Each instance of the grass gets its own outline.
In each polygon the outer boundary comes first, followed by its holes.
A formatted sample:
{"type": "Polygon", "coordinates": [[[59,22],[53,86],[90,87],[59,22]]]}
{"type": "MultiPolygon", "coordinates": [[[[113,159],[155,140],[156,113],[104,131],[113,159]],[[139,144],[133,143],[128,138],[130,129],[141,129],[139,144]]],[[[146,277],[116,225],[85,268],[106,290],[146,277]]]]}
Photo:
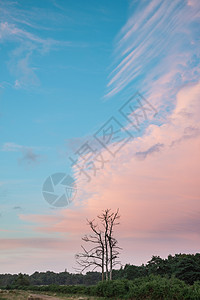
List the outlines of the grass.
{"type": "Polygon", "coordinates": [[[3,293],[1,292],[0,296],[0,300],[27,300],[28,296],[31,293],[23,291],[21,292],[22,291],[18,291],[12,290],[14,291],[4,291],[3,293]]]}
{"type": "Polygon", "coordinates": [[[87,300],[99,300],[104,298],[93,297],[76,295],[65,295],[57,293],[45,292],[47,293],[38,292],[34,293],[34,292],[14,290],[9,290],[11,291],[2,291],[0,294],[0,300],[27,300],[29,295],[33,294],[47,295],[53,297],[55,297],[61,300],[80,300],[78,299],[87,300]]]}

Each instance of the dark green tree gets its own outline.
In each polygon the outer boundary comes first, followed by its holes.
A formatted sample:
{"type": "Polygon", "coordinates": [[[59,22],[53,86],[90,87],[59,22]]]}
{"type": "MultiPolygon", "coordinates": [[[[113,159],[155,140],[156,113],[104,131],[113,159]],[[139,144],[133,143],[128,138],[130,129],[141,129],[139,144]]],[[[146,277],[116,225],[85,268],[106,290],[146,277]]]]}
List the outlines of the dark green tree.
{"type": "Polygon", "coordinates": [[[18,276],[14,282],[13,285],[18,286],[29,286],[30,284],[30,282],[27,275],[23,275],[22,273],[19,273],[18,276]]]}

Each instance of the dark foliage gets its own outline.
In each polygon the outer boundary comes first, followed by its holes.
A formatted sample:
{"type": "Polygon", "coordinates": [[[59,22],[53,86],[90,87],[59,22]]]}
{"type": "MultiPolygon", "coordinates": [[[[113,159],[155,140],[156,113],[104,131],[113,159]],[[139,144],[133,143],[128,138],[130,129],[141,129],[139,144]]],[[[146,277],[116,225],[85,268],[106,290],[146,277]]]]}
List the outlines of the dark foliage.
{"type": "Polygon", "coordinates": [[[198,281],[193,284],[194,285],[189,285],[182,281],[174,277],[170,278],[164,277],[159,276],[161,275],[152,275],[130,280],[125,279],[109,281],[100,282],[96,285],[90,286],[73,285],[73,286],[68,285],[64,286],[57,285],[41,286],[19,286],[18,289],[22,290],[28,290],[36,292],[50,292],[62,294],[69,294],[95,296],[113,299],[148,300],[193,300],[200,300],[200,282],[198,281]]]}
{"type": "MultiPolygon", "coordinates": [[[[117,280],[120,279],[134,280],[134,279],[152,275],[168,276],[169,278],[174,277],[184,281],[186,283],[192,285],[196,281],[200,281],[200,254],[198,253],[196,254],[177,254],[173,256],[169,255],[167,259],[163,259],[158,256],[153,256],[152,258],[146,265],[138,266],[128,264],[118,270],[113,270],[113,279],[117,280]]],[[[16,285],[25,286],[29,284],[34,286],[47,285],[86,285],[84,286],[94,285],[101,281],[101,273],[97,272],[87,272],[85,275],[81,274],[73,274],[66,272],[56,273],[48,271],[46,272],[36,272],[30,276],[25,274],[24,275],[20,274],[18,275],[4,274],[0,275],[0,286],[4,287],[8,285],[11,286],[16,285]]]]}

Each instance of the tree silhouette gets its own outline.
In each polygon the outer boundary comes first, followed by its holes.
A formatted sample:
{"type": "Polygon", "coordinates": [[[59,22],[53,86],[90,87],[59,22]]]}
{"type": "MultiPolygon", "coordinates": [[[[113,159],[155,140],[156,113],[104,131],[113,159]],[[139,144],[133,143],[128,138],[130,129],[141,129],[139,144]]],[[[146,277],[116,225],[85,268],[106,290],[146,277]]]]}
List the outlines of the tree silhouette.
{"type": "Polygon", "coordinates": [[[112,280],[112,275],[113,267],[118,264],[121,264],[119,260],[118,261],[120,247],[118,247],[118,242],[114,235],[114,227],[120,223],[118,221],[120,217],[118,208],[116,212],[113,212],[109,209],[104,209],[101,214],[97,216],[100,221],[100,226],[96,223],[95,219],[91,220],[87,220],[87,224],[88,224],[93,234],[83,236],[82,240],[87,243],[93,244],[89,251],[81,244],[82,252],[75,255],[76,260],[79,267],[77,270],[82,272],[91,267],[93,272],[98,266],[101,270],[102,277],[102,281],[104,281],[104,270],[106,275],[106,280],[112,280]]]}

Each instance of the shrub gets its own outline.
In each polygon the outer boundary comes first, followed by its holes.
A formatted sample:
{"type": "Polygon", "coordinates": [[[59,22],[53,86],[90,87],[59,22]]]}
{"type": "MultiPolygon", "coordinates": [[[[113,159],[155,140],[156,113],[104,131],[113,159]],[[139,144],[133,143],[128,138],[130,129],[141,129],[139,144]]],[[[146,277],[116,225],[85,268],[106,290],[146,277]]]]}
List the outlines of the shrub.
{"type": "Polygon", "coordinates": [[[98,283],[94,289],[94,292],[96,296],[107,297],[109,298],[119,296],[117,297],[122,297],[127,294],[127,293],[129,289],[129,281],[125,279],[121,280],[119,280],[107,281],[98,283]]]}
{"type": "MultiPolygon", "coordinates": [[[[98,296],[107,298],[120,299],[147,300],[191,300],[200,300],[200,281],[196,281],[193,285],[189,285],[175,277],[170,278],[166,277],[162,277],[158,275],[151,275],[144,277],[137,278],[134,280],[128,280],[126,279],[100,282],[96,286],[66,285],[62,286],[54,284],[50,285],[42,286],[18,286],[17,289],[23,289],[27,290],[45,292],[50,291],[56,293],[84,295],[98,296]]],[[[12,286],[10,289],[14,287],[12,286]]]]}

